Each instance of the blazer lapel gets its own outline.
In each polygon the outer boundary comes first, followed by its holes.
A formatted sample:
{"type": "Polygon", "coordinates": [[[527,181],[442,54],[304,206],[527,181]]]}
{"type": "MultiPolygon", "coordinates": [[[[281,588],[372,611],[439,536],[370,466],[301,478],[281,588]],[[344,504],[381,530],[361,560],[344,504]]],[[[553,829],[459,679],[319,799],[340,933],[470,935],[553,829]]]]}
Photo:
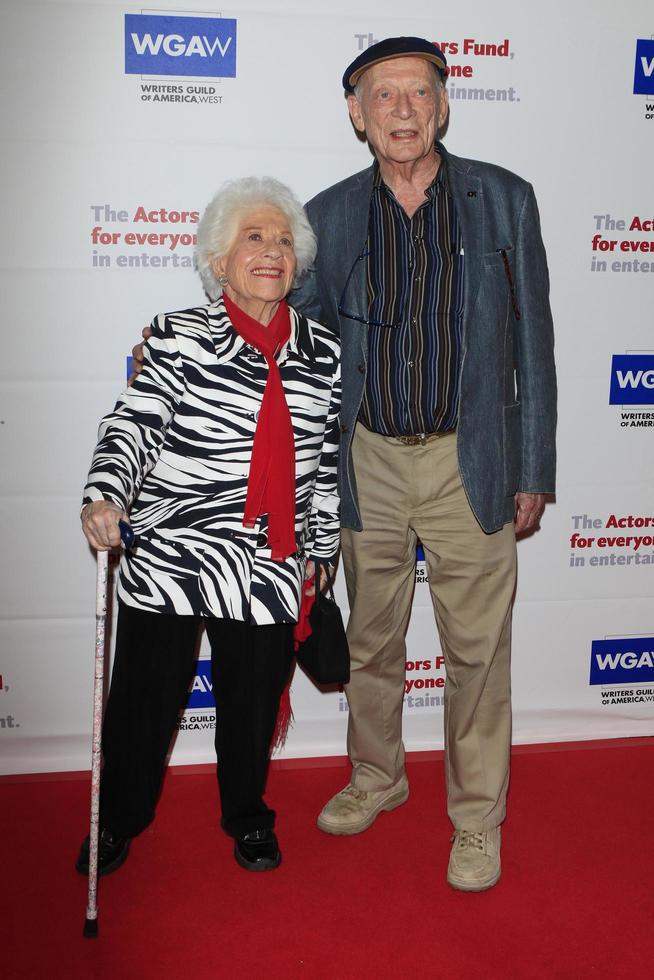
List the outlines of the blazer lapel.
{"type": "Polygon", "coordinates": [[[218,363],[222,363],[231,360],[241,349],[244,345],[244,340],[234,329],[228,316],[221,295],[215,301],[206,308],[208,324],[213,342],[218,363]]]}
{"type": "Polygon", "coordinates": [[[308,360],[313,367],[315,365],[316,357],[312,331],[309,321],[304,315],[297,312],[294,307],[289,305],[289,311],[291,323],[291,334],[288,343],[282,351],[278,359],[278,365],[284,363],[288,352],[290,351],[302,358],[308,360]]]}
{"type": "Polygon", "coordinates": [[[368,315],[367,274],[367,261],[363,256],[367,248],[370,200],[373,180],[373,167],[365,171],[357,185],[350,188],[345,199],[346,258],[348,267],[345,275],[344,284],[349,275],[349,281],[344,292],[344,304],[347,311],[366,319],[368,315]]]}
{"type": "Polygon", "coordinates": [[[482,273],[482,249],[484,226],[484,204],[482,184],[480,178],[470,173],[470,167],[451,155],[439,143],[439,149],[447,163],[447,173],[450,189],[454,200],[462,238],[464,253],[464,333],[467,333],[467,328],[474,309],[481,283],[482,273]]]}

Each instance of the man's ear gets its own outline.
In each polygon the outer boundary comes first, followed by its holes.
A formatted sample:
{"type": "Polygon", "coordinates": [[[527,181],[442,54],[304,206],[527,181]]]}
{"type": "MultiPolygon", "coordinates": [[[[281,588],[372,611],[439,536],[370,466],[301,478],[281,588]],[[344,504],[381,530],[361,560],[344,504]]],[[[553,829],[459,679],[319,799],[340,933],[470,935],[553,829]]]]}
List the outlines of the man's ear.
{"type": "Polygon", "coordinates": [[[443,88],[439,94],[439,102],[438,111],[437,128],[439,132],[446,122],[449,106],[449,95],[447,89],[443,88]]]}
{"type": "Polygon", "coordinates": [[[353,93],[352,95],[348,95],[347,99],[349,114],[356,129],[361,133],[365,132],[365,125],[359,101],[353,93]]]}

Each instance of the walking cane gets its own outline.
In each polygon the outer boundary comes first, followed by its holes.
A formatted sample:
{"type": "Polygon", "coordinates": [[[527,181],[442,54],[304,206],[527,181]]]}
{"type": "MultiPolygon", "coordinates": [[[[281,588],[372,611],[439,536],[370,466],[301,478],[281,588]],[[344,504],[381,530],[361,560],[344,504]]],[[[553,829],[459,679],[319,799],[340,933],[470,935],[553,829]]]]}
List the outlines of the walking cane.
{"type": "MultiPolygon", "coordinates": [[[[97,551],[95,663],[93,705],[92,752],[89,851],[89,866],[86,916],[82,935],[86,938],[97,938],[98,932],[97,886],[98,882],[99,809],[100,795],[101,737],[104,679],[104,667],[109,558],[109,551],[97,551]]],[[[121,540],[126,548],[132,548],[135,539],[134,532],[126,522],[119,521],[121,540]]]]}

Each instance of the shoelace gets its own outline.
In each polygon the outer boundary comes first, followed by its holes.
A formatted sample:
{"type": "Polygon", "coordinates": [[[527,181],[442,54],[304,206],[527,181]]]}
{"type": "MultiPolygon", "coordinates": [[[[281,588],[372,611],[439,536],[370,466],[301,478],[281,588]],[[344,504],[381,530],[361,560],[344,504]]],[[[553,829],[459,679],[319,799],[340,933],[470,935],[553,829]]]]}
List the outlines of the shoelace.
{"type": "Polygon", "coordinates": [[[476,832],[461,830],[459,833],[459,839],[458,848],[474,848],[481,852],[484,852],[485,836],[484,832],[476,832]]]}
{"type": "Polygon", "coordinates": [[[365,800],[367,797],[367,792],[359,790],[356,786],[348,785],[342,792],[343,795],[351,796],[355,799],[365,800]]]}

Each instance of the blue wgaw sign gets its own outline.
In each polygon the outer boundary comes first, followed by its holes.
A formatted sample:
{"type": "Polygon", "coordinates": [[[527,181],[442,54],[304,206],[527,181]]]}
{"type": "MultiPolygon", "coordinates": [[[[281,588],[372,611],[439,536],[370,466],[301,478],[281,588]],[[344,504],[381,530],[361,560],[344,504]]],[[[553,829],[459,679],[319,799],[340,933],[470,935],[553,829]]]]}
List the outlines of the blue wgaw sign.
{"type": "Polygon", "coordinates": [[[638,39],[636,42],[636,49],[633,94],[654,95],[654,39],[638,39]]]}
{"type": "Polygon", "coordinates": [[[186,709],[202,709],[215,707],[215,701],[213,695],[213,689],[211,663],[211,659],[198,659],[196,666],[195,675],[192,682],[186,707],[186,709]]]}
{"type": "Polygon", "coordinates": [[[622,355],[614,354],[612,360],[609,404],[616,405],[637,405],[654,404],[654,354],[626,354],[622,355]]]}
{"type": "Polygon", "coordinates": [[[125,14],[125,73],[161,76],[222,77],[236,77],[236,19],[225,18],[172,16],[144,14],[125,14]]]}
{"type": "Polygon", "coordinates": [[[592,641],[591,654],[590,685],[603,685],[654,682],[654,637],[633,637],[620,639],[596,640],[592,641]]]}

